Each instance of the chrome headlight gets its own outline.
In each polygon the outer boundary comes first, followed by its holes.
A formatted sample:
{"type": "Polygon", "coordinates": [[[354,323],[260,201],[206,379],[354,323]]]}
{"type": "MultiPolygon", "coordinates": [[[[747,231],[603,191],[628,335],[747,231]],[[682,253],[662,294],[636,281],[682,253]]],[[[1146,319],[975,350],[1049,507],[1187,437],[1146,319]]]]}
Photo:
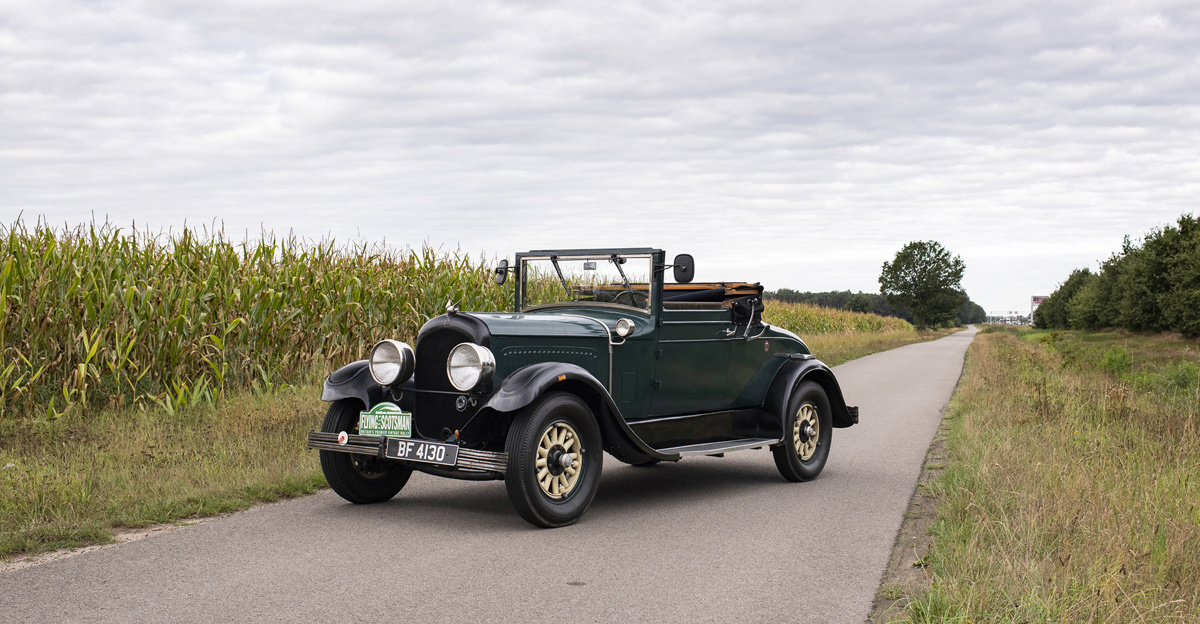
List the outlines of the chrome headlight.
{"type": "Polygon", "coordinates": [[[390,386],[405,382],[412,376],[415,366],[415,352],[407,343],[386,339],[379,342],[372,348],[369,358],[369,370],[374,380],[381,385],[390,386]]]}
{"type": "Polygon", "coordinates": [[[495,361],[492,352],[487,348],[471,343],[460,343],[451,350],[447,360],[447,375],[451,384],[460,391],[469,391],[490,380],[495,370],[495,361]]]}

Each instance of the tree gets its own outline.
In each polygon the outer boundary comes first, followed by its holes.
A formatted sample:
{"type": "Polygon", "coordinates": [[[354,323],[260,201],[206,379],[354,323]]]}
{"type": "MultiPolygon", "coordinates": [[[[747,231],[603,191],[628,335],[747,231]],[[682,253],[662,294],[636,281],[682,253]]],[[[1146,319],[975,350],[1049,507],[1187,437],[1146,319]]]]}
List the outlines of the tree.
{"type": "Polygon", "coordinates": [[[1087,277],[1078,290],[1070,300],[1067,307],[1067,313],[1069,325],[1072,329],[1098,330],[1106,326],[1103,315],[1104,287],[1102,274],[1094,274],[1087,277]]]}
{"type": "Polygon", "coordinates": [[[1075,296],[1093,276],[1088,268],[1074,270],[1066,281],[1061,284],[1053,293],[1039,305],[1034,314],[1033,322],[1034,328],[1045,329],[1070,329],[1070,306],[1075,296]]]}
{"type": "Polygon", "coordinates": [[[885,262],[879,280],[881,291],[891,305],[905,307],[911,312],[915,326],[923,328],[953,323],[960,308],[968,299],[960,284],[965,267],[960,257],[953,256],[936,241],[916,241],[905,245],[890,263],[885,262]]]}
{"type": "Polygon", "coordinates": [[[1200,220],[1190,215],[1184,215],[1179,218],[1178,228],[1169,226],[1163,230],[1162,237],[1174,239],[1171,253],[1164,255],[1167,290],[1160,295],[1159,300],[1165,323],[1170,329],[1180,332],[1186,337],[1192,338],[1200,336],[1200,220]]]}
{"type": "Polygon", "coordinates": [[[1034,327],[1056,329],[1066,328],[1094,330],[1106,327],[1115,327],[1135,331],[1177,331],[1190,338],[1200,336],[1200,219],[1186,214],[1180,217],[1177,225],[1169,225],[1151,230],[1138,245],[1126,235],[1121,251],[1102,263],[1099,273],[1091,273],[1087,268],[1074,271],[1038,308],[1034,317],[1034,327]]]}
{"type": "Polygon", "coordinates": [[[957,320],[959,324],[964,325],[976,323],[982,323],[986,321],[986,312],[980,305],[975,302],[968,300],[959,309],[957,313],[957,320]]]}
{"type": "Polygon", "coordinates": [[[860,292],[849,298],[846,305],[846,309],[856,312],[865,313],[869,313],[873,312],[873,305],[871,296],[860,292]]]}

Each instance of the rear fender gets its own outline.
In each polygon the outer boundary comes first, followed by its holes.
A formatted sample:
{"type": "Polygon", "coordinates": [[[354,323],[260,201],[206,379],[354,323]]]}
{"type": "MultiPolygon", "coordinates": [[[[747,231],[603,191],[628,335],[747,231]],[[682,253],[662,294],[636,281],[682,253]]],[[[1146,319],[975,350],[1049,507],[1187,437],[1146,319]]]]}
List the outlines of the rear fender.
{"type": "Polygon", "coordinates": [[[793,390],[800,381],[813,381],[819,384],[825,391],[833,411],[832,418],[833,427],[840,428],[850,427],[858,422],[858,411],[856,407],[848,407],[835,377],[830,369],[823,363],[815,359],[790,359],[777,372],[764,398],[763,407],[766,411],[780,417],[781,433],[787,404],[793,390]]]}
{"type": "Polygon", "coordinates": [[[514,412],[531,404],[546,392],[560,390],[570,392],[588,403],[596,417],[604,439],[605,450],[618,459],[627,463],[639,463],[652,459],[671,461],[679,459],[677,455],[667,455],[657,452],[644,442],[630,429],[608,391],[590,372],[576,365],[558,362],[545,362],[524,367],[507,376],[484,406],[499,412],[514,412]]]}

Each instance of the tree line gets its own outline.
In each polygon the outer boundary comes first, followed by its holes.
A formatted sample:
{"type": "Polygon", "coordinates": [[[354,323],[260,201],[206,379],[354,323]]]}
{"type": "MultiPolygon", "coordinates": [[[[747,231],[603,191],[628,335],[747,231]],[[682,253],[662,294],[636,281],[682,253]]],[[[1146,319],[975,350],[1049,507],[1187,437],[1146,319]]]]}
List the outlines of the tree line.
{"type": "MultiPolygon", "coordinates": [[[[894,306],[888,303],[886,296],[876,293],[852,293],[851,291],[801,292],[785,288],[774,291],[768,291],[763,294],[766,298],[779,300],[790,303],[802,303],[829,308],[842,309],[865,313],[872,313],[883,316],[900,318],[910,322],[915,321],[910,310],[902,306],[894,306]]],[[[986,312],[980,305],[968,299],[956,310],[955,319],[960,324],[981,323],[986,320],[986,312]]]]}
{"type": "Polygon", "coordinates": [[[1176,331],[1187,337],[1200,337],[1200,219],[1184,214],[1175,224],[1153,229],[1136,245],[1127,234],[1120,251],[1101,263],[1097,273],[1087,268],[1076,269],[1034,312],[1034,326],[1038,328],[1096,330],[1109,327],[1137,331],[1176,331]]]}
{"type": "Polygon", "coordinates": [[[764,296],[792,303],[801,303],[901,318],[922,329],[932,327],[943,327],[985,322],[986,314],[982,307],[970,300],[960,284],[966,266],[959,256],[953,255],[936,241],[914,241],[907,244],[897,252],[893,261],[884,263],[879,278],[880,294],[847,291],[811,292],[799,292],[788,289],[766,292],[764,296]]]}

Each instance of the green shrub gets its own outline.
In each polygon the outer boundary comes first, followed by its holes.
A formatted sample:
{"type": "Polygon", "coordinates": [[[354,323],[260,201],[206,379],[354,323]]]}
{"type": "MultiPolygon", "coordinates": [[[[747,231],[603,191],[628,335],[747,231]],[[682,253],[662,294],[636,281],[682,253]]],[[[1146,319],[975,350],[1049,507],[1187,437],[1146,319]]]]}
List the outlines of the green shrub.
{"type": "Polygon", "coordinates": [[[1100,362],[1100,367],[1116,375],[1123,375],[1130,372],[1132,364],[1128,351],[1123,346],[1114,346],[1107,351],[1100,362]]]}

